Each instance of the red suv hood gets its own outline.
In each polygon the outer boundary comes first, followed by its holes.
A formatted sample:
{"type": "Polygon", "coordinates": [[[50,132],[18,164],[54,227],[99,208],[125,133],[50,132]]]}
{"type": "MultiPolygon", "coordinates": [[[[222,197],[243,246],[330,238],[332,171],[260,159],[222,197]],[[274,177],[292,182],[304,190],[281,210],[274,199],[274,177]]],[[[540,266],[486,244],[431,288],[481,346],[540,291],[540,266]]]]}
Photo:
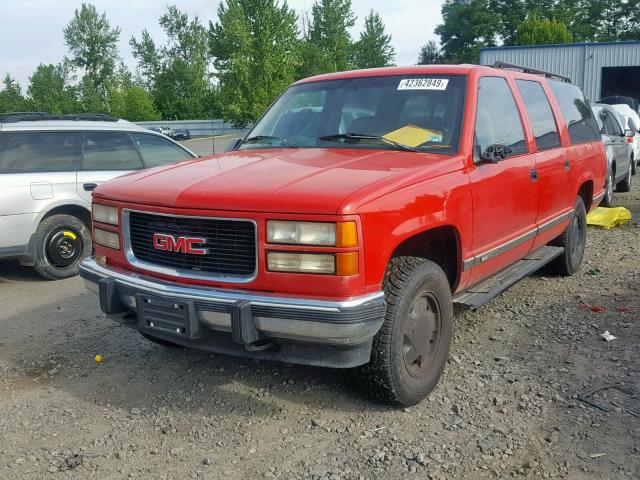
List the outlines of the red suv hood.
{"type": "Polygon", "coordinates": [[[335,214],[340,206],[355,193],[387,178],[415,168],[443,157],[410,152],[343,149],[306,149],[265,149],[234,152],[154,169],[136,172],[102,184],[94,192],[93,197],[142,204],[181,208],[298,213],[335,214]]]}

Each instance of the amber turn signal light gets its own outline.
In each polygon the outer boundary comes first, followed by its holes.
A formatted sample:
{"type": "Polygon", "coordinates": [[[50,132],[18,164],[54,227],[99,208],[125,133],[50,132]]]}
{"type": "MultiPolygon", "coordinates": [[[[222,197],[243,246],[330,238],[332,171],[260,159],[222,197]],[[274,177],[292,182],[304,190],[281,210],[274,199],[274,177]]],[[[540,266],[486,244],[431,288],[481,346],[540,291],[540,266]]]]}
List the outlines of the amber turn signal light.
{"type": "Polygon", "coordinates": [[[336,275],[341,276],[350,276],[357,275],[359,271],[358,258],[358,252],[350,252],[346,253],[336,253],[336,275]]]}
{"type": "Polygon", "coordinates": [[[358,246],[358,241],[356,223],[353,221],[348,221],[346,222],[338,222],[336,226],[336,247],[354,247],[358,246]]]}

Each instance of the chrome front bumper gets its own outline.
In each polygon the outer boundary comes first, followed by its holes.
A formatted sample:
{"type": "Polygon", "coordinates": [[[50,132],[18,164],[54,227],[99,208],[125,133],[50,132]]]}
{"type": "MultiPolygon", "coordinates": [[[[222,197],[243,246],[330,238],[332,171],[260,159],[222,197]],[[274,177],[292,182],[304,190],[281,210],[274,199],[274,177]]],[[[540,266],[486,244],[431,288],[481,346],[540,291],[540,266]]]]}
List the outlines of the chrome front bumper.
{"type": "Polygon", "coordinates": [[[369,361],[371,341],[382,325],[386,309],[383,291],[342,301],[329,301],[255,294],[250,292],[181,285],[138,274],[120,268],[98,265],[94,259],[85,259],[80,266],[80,274],[88,288],[99,295],[101,309],[110,316],[124,320],[126,324],[147,334],[189,347],[247,356],[256,356],[299,363],[340,367],[355,366],[369,361]],[[250,355],[254,343],[273,342],[274,349],[263,351],[258,355],[250,355]]]}

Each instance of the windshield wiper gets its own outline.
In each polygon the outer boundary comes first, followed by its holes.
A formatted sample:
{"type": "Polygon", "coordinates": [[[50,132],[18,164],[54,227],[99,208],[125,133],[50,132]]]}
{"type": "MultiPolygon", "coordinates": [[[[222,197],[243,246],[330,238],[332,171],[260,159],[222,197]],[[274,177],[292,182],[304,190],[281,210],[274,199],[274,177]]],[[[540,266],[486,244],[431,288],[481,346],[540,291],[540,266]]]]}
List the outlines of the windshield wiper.
{"type": "Polygon", "coordinates": [[[299,146],[292,142],[283,138],[277,136],[261,135],[256,135],[245,139],[240,142],[240,145],[246,143],[250,143],[259,142],[265,140],[272,140],[280,142],[285,146],[291,148],[299,148],[299,146]]]}
{"type": "Polygon", "coordinates": [[[418,152],[419,150],[410,146],[395,141],[387,138],[383,136],[363,134],[347,132],[337,134],[321,136],[317,139],[324,141],[330,141],[344,139],[367,140],[374,140],[381,141],[394,146],[398,149],[406,151],[418,152]]]}

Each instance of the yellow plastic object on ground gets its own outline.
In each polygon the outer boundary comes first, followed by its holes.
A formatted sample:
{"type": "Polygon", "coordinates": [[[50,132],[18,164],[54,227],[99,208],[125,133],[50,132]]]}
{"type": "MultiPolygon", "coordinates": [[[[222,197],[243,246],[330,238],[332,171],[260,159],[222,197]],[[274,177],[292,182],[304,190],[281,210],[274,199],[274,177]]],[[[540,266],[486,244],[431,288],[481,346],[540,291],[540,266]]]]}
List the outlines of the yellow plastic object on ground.
{"type": "Polygon", "coordinates": [[[587,224],[600,227],[606,229],[610,229],[614,227],[628,222],[632,217],[631,212],[627,209],[623,207],[606,208],[602,207],[598,207],[592,211],[587,215],[587,224]]]}

